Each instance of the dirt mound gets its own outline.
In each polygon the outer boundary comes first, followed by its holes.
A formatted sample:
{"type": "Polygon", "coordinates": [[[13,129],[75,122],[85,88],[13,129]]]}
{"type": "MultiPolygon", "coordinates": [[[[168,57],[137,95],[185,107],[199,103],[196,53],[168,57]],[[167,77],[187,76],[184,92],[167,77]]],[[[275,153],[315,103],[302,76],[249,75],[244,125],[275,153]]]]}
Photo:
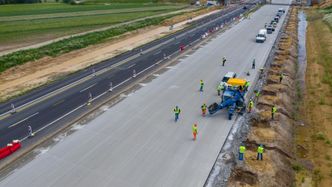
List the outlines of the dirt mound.
{"type": "Polygon", "coordinates": [[[294,111],[294,105],[296,89],[296,76],[297,68],[296,64],[297,60],[297,9],[293,7],[290,11],[289,19],[286,23],[286,28],[281,38],[273,61],[270,67],[267,71],[266,83],[261,90],[261,95],[256,102],[255,113],[251,115],[250,123],[251,127],[246,140],[244,143],[247,148],[245,155],[245,164],[238,162],[230,178],[229,186],[292,186],[294,181],[294,172],[291,166],[294,161],[293,135],[295,122],[293,117],[294,111]],[[264,144],[264,160],[260,161],[256,160],[257,148],[260,144],[264,144]],[[273,120],[271,114],[272,106],[276,106],[277,110],[273,120]],[[284,75],[280,82],[280,73],[284,75]]]}

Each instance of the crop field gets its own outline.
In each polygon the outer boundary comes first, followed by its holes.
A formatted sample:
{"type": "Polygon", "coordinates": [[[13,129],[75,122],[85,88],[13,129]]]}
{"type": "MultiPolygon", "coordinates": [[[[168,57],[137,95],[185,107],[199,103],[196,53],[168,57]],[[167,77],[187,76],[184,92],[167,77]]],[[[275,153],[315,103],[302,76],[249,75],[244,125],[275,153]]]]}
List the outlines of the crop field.
{"type": "Polygon", "coordinates": [[[0,51],[7,50],[12,46],[12,48],[38,43],[59,37],[91,30],[104,27],[123,22],[131,21],[136,19],[165,13],[181,9],[185,7],[184,5],[165,4],[153,3],[124,3],[98,4],[90,2],[83,5],[71,5],[60,3],[47,3],[33,4],[11,5],[4,5],[0,6],[0,51]]]}

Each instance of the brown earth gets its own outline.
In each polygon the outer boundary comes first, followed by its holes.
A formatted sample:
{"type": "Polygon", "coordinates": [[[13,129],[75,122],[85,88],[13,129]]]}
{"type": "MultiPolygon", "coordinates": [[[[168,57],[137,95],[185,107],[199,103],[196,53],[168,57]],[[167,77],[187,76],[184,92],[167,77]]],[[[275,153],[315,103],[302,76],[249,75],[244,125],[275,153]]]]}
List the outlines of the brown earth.
{"type": "Polygon", "coordinates": [[[292,166],[295,158],[293,148],[293,136],[295,120],[294,117],[294,102],[296,82],[297,42],[297,24],[298,20],[297,15],[298,9],[293,7],[290,11],[290,16],[278,47],[275,57],[267,73],[266,84],[262,87],[261,95],[256,102],[254,112],[251,117],[250,123],[251,127],[246,140],[244,143],[247,149],[244,163],[237,163],[230,179],[228,186],[260,186],[265,187],[276,186],[292,186],[294,182],[294,173],[292,166]],[[257,148],[260,144],[264,144],[264,160],[260,161],[256,160],[257,148]],[[277,112],[274,119],[271,119],[271,109],[274,104],[277,108],[277,112]],[[284,73],[284,79],[280,83],[279,78],[280,73],[284,73]]]}
{"type": "Polygon", "coordinates": [[[166,22],[159,26],[152,26],[122,35],[104,43],[68,53],[54,58],[48,57],[35,61],[26,63],[22,65],[11,68],[4,72],[0,73],[0,102],[12,97],[22,94],[32,89],[50,82],[74,72],[85,68],[99,62],[110,58],[116,55],[132,49],[166,35],[179,30],[185,27],[188,19],[190,16],[194,20],[215,12],[216,8],[205,9],[180,15],[165,21],[166,22]],[[175,24],[173,30],[169,31],[169,24],[175,24]]]}
{"type": "Polygon", "coordinates": [[[332,33],[328,26],[322,20],[322,15],[319,14],[316,9],[311,9],[306,12],[308,16],[307,39],[307,61],[306,84],[306,91],[304,97],[304,102],[301,108],[301,115],[304,121],[303,125],[296,128],[297,157],[303,161],[309,161],[313,163],[313,168],[309,169],[306,169],[305,164],[299,168],[301,168],[296,177],[298,185],[296,186],[301,186],[302,183],[322,187],[328,187],[332,186],[332,112],[332,84],[328,85],[325,79],[330,80],[332,78],[327,75],[332,73],[332,33]]]}

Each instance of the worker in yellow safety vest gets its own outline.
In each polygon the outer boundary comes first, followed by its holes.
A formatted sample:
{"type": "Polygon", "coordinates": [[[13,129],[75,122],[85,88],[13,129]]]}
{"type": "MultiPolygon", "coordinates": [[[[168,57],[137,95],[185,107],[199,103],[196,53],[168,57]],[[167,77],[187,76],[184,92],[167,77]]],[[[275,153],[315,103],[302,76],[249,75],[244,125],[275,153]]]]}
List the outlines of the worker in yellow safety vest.
{"type": "Polygon", "coordinates": [[[193,139],[195,142],[198,132],[197,124],[195,123],[192,127],[193,139]]]}
{"type": "Polygon", "coordinates": [[[284,76],[283,73],[282,74],[281,72],[279,78],[281,84],[282,81],[284,76]]]}
{"type": "Polygon", "coordinates": [[[257,149],[257,160],[263,160],[263,156],[264,148],[262,144],[260,144],[257,149]]]}
{"type": "Polygon", "coordinates": [[[245,144],[241,144],[239,148],[239,160],[243,160],[244,159],[244,155],[246,148],[244,145],[245,144]]]}
{"type": "Polygon", "coordinates": [[[179,115],[181,111],[179,107],[177,106],[176,106],[173,111],[174,111],[175,117],[175,121],[176,123],[179,118],[179,115]]]}
{"type": "Polygon", "coordinates": [[[204,83],[203,80],[200,80],[200,91],[203,92],[204,83]]]}
{"type": "Polygon", "coordinates": [[[222,84],[218,84],[217,89],[217,93],[219,97],[221,95],[221,91],[224,90],[224,85],[222,84]]]}
{"type": "Polygon", "coordinates": [[[254,105],[254,103],[252,99],[250,99],[248,106],[248,112],[250,113],[254,105]]]}
{"type": "Polygon", "coordinates": [[[205,117],[206,113],[207,105],[204,103],[201,107],[202,112],[202,116],[205,117]]]}
{"type": "Polygon", "coordinates": [[[271,115],[272,121],[274,118],[274,116],[277,111],[277,109],[275,105],[273,105],[271,111],[271,115]]]}

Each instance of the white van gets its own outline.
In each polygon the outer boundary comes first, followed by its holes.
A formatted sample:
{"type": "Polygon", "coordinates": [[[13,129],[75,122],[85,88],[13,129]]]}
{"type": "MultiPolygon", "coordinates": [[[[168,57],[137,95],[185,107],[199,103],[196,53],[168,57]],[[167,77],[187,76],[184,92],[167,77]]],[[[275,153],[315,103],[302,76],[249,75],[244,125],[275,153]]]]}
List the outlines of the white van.
{"type": "Polygon", "coordinates": [[[258,34],[256,36],[256,42],[259,43],[264,43],[266,39],[267,34],[267,30],[265,29],[260,29],[258,34]]]}

